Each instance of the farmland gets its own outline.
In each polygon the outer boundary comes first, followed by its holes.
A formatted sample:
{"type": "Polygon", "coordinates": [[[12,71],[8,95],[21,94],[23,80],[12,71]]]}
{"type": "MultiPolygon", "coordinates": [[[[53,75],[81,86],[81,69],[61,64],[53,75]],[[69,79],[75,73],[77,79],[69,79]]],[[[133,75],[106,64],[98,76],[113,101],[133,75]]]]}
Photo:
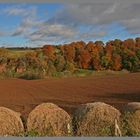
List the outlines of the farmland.
{"type": "Polygon", "coordinates": [[[46,102],[51,102],[56,104],[65,109],[70,114],[72,114],[75,108],[79,105],[85,103],[97,101],[101,101],[112,105],[121,110],[122,110],[126,107],[124,105],[129,102],[140,101],[140,85],[139,87],[140,79],[140,73],[130,73],[126,74],[118,74],[98,75],[82,77],[57,78],[51,78],[39,80],[34,80],[12,79],[8,79],[0,80],[0,105],[6,107],[10,108],[18,112],[22,113],[25,118],[31,110],[36,106],[41,103],[46,102]]]}
{"type": "Polygon", "coordinates": [[[89,136],[139,136],[140,132],[139,127],[139,114],[136,110],[140,108],[140,103],[134,103],[140,101],[140,38],[134,39],[108,41],[105,45],[102,41],[90,42],[79,41],[61,45],[45,45],[39,48],[0,48],[0,110],[2,113],[0,118],[4,121],[2,132],[0,129],[0,134],[3,135],[42,136],[82,136],[80,135],[89,136]],[[133,114],[129,114],[129,108],[130,110],[129,103],[132,110],[137,112],[133,114]],[[119,133],[117,133],[116,128],[120,128],[119,133]],[[16,128],[12,129],[13,124],[16,128]],[[3,118],[7,118],[6,122],[3,118]],[[9,130],[6,128],[12,128],[9,130]]]}

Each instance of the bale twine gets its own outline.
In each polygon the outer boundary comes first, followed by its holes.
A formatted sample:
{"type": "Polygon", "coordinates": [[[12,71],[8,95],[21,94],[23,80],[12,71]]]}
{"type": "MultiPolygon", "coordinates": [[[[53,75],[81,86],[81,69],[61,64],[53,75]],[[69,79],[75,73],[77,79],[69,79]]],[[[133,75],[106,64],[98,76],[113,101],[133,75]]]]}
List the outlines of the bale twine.
{"type": "Polygon", "coordinates": [[[4,107],[0,107],[0,136],[18,136],[23,135],[24,131],[24,127],[22,121],[20,117],[20,114],[14,111],[13,111],[10,109],[4,107]]]}
{"type": "Polygon", "coordinates": [[[117,123],[121,114],[118,110],[111,106],[101,102],[97,102],[93,103],[89,103],[82,105],[75,111],[73,121],[75,135],[82,136],[112,136],[116,135],[115,132],[115,120],[117,120],[117,123]]]}
{"type": "Polygon", "coordinates": [[[68,113],[56,105],[52,103],[43,103],[35,108],[29,115],[27,121],[27,129],[29,133],[32,132],[37,133],[38,136],[67,136],[71,135],[72,131],[72,125],[71,127],[72,122],[71,118],[68,113]]]}

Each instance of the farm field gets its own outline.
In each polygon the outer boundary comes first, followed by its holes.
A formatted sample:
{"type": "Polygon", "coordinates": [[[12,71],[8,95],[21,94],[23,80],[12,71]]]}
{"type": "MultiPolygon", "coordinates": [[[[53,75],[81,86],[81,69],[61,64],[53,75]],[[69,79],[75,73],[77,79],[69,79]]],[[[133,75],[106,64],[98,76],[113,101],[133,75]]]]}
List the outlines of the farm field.
{"type": "Polygon", "coordinates": [[[0,18],[0,136],[5,137],[62,137],[114,137],[140,137],[140,13],[140,3],[132,1],[126,3],[121,1],[115,2],[105,2],[105,0],[99,3],[94,0],[91,2],[81,3],[82,1],[74,3],[63,3],[59,2],[24,3],[0,3],[0,10],[1,11],[0,18]]]}
{"type": "Polygon", "coordinates": [[[72,114],[75,108],[79,105],[83,103],[98,101],[104,102],[109,104],[121,110],[125,108],[125,103],[131,102],[140,101],[140,73],[129,73],[131,74],[111,75],[92,76],[82,77],[60,78],[51,78],[40,80],[34,80],[12,79],[8,79],[0,80],[0,106],[8,107],[9,108],[21,113],[25,118],[31,110],[36,106],[41,103],[46,102],[51,102],[56,104],[65,109],[70,114],[72,114]]]}

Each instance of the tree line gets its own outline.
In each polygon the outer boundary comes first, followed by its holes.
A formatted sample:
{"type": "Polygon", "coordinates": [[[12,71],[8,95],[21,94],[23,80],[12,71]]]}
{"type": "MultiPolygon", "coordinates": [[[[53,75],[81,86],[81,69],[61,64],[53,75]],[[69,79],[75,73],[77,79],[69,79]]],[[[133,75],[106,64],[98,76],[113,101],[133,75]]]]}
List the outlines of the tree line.
{"type": "Polygon", "coordinates": [[[110,70],[119,71],[123,69],[125,69],[132,72],[135,72],[140,70],[140,38],[135,38],[137,39],[127,39],[123,41],[118,39],[112,40],[104,44],[102,41],[97,41],[95,42],[91,41],[87,43],[83,41],[72,42],[72,43],[60,45],[45,45],[41,48],[39,48],[31,50],[24,50],[24,52],[19,52],[14,50],[12,51],[7,49],[1,48],[0,51],[0,73],[9,73],[11,74],[24,73],[28,71],[32,72],[36,72],[43,73],[46,75],[51,75],[52,73],[59,72],[69,71],[71,72],[77,69],[83,69],[99,71],[106,70],[110,70]]]}
{"type": "Polygon", "coordinates": [[[47,57],[48,61],[52,62],[57,69],[59,71],[63,71],[68,66],[66,65],[71,66],[70,65],[76,68],[84,69],[97,70],[97,71],[102,70],[106,70],[108,69],[118,71],[124,69],[126,69],[130,71],[136,71],[140,69],[140,38],[136,38],[135,40],[131,39],[129,39],[122,41],[118,39],[112,40],[114,41],[109,41],[105,44],[101,41],[91,42],[93,41],[91,41],[86,44],[85,42],[81,41],[77,42],[73,42],[69,44],[60,45],[58,46],[48,45],[44,45],[43,47],[43,51],[44,53],[47,57]]]}

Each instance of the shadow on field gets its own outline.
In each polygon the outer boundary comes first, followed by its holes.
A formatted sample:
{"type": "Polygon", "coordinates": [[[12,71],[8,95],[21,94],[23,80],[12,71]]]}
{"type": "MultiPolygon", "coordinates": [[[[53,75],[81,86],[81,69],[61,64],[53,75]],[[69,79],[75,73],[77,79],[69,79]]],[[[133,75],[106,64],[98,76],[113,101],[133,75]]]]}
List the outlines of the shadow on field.
{"type": "Polygon", "coordinates": [[[107,96],[111,96],[109,97],[113,98],[120,100],[119,99],[123,100],[121,99],[128,100],[130,102],[136,102],[140,101],[140,92],[135,92],[137,93],[112,93],[109,95],[107,96]]]}

